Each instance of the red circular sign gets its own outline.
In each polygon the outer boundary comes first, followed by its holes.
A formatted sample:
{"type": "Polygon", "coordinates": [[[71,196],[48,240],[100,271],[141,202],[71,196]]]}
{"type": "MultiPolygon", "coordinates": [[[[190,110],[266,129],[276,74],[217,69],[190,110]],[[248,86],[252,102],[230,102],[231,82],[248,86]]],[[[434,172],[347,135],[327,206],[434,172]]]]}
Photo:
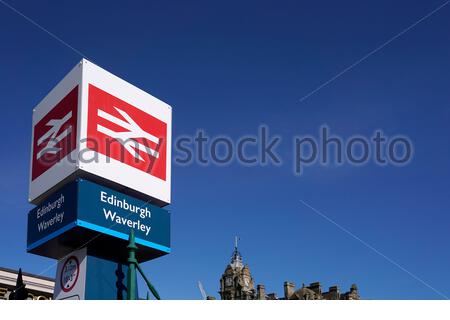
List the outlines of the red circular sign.
{"type": "Polygon", "coordinates": [[[68,292],[72,290],[76,283],[78,279],[79,273],[79,264],[78,259],[74,256],[70,256],[65,262],[63,266],[61,271],[60,282],[61,287],[64,292],[68,292]]]}

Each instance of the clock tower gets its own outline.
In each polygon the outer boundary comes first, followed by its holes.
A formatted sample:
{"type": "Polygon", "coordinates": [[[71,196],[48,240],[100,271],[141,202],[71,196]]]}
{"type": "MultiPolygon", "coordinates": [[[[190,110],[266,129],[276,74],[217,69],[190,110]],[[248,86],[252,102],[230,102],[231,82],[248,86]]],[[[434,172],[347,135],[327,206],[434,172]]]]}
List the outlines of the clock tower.
{"type": "Polygon", "coordinates": [[[228,264],[220,281],[220,295],[222,300],[252,300],[256,299],[256,294],[254,286],[254,282],[248,266],[243,264],[243,260],[238,248],[238,236],[235,239],[235,245],[230,264],[228,264]]]}

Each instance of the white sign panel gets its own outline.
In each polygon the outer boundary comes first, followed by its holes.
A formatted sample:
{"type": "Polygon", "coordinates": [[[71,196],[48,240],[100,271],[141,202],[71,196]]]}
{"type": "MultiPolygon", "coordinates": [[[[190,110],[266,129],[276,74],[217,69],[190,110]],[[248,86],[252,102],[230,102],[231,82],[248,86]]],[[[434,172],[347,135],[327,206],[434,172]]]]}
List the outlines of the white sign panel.
{"type": "Polygon", "coordinates": [[[87,249],[85,248],[74,252],[58,262],[56,279],[55,280],[55,289],[53,298],[56,300],[66,300],[70,299],[75,300],[84,300],[85,296],[86,279],[87,249]]]}
{"type": "Polygon", "coordinates": [[[121,189],[128,188],[153,199],[160,204],[169,204],[171,199],[170,187],[171,183],[171,137],[172,111],[170,106],[132,85],[88,61],[83,59],[38,105],[33,112],[33,130],[31,160],[29,202],[39,203],[42,199],[64,183],[74,178],[88,176],[93,179],[97,178],[117,186],[121,189]]]}

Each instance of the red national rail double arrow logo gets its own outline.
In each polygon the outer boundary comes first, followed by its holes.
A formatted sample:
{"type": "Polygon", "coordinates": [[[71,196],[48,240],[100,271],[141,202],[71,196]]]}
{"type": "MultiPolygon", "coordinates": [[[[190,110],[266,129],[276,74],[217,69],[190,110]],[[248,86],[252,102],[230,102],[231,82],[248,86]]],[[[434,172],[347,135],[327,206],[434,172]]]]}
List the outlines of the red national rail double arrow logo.
{"type": "Polygon", "coordinates": [[[41,119],[33,128],[33,143],[32,166],[32,180],[34,180],[52,167],[76,148],[77,126],[78,87],[77,86],[68,94],[41,119]]]}
{"type": "Polygon", "coordinates": [[[166,180],[166,154],[167,124],[137,107],[130,104],[90,84],[89,89],[87,147],[106,156],[143,171],[162,180],[166,180]]]}

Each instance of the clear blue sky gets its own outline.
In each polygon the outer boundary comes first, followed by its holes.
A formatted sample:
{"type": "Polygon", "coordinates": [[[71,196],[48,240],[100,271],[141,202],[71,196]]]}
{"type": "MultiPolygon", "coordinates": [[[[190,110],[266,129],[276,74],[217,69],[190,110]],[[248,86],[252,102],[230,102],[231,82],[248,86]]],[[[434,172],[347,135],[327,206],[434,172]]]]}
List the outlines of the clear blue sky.
{"type": "MultiPolygon", "coordinates": [[[[222,134],[235,138],[245,134],[255,134],[259,125],[264,123],[284,139],[278,150],[284,161],[282,166],[245,167],[235,163],[228,166],[173,166],[172,254],[145,264],[144,268],[164,298],[200,299],[197,281],[202,281],[208,294],[218,295],[219,279],[231,257],[234,234],[241,236],[240,249],[257,283],[264,283],[267,291],[282,294],[283,281],[290,280],[297,284],[321,281],[325,288],[338,283],[344,291],[356,282],[364,299],[438,299],[442,297],[302,204],[300,200],[307,202],[439,291],[450,297],[450,211],[450,126],[450,5],[437,12],[304,101],[300,98],[442,4],[444,0],[414,1],[209,1],[94,1],[14,1],[9,3],[87,56],[92,61],[172,105],[174,137],[204,129],[211,136],[222,134]],[[405,167],[378,166],[372,163],[365,166],[311,166],[299,177],[292,174],[292,137],[297,134],[317,135],[318,127],[326,122],[334,133],[346,137],[355,134],[371,135],[376,129],[382,129],[387,135],[404,134],[414,142],[415,158],[405,167]]],[[[82,57],[4,6],[0,4],[0,93],[3,124],[0,128],[3,149],[0,165],[1,184],[0,265],[40,274],[53,261],[25,253],[28,184],[31,110],[82,57]]],[[[44,274],[54,277],[55,267],[44,274]]]]}

